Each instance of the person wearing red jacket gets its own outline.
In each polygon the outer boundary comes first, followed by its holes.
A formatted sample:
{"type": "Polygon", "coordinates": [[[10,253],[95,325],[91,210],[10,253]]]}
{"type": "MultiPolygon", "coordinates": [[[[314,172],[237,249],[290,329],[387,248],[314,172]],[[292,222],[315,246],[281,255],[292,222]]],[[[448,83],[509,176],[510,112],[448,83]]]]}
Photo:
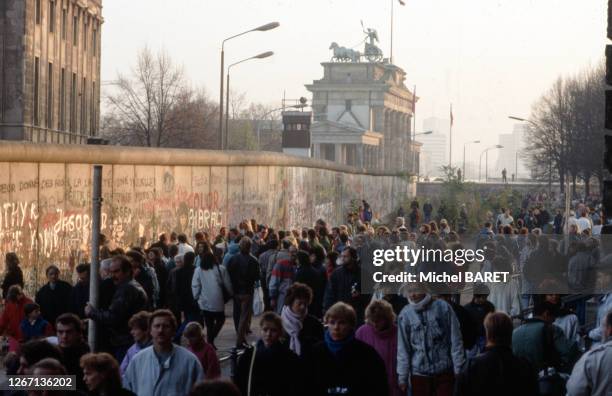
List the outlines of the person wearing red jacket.
{"type": "MultiPolygon", "coordinates": [[[[17,285],[12,285],[8,290],[4,310],[0,319],[0,334],[18,341],[23,338],[20,325],[25,316],[24,308],[26,304],[34,303],[30,298],[26,297],[22,290],[21,286],[17,285]]],[[[9,351],[15,348],[9,347],[9,351]]]]}
{"type": "Polygon", "coordinates": [[[218,357],[214,348],[211,344],[206,342],[204,335],[202,326],[196,322],[190,322],[186,327],[183,334],[188,344],[188,350],[192,352],[199,360],[204,370],[206,380],[219,378],[221,376],[220,363],[218,357]]]}

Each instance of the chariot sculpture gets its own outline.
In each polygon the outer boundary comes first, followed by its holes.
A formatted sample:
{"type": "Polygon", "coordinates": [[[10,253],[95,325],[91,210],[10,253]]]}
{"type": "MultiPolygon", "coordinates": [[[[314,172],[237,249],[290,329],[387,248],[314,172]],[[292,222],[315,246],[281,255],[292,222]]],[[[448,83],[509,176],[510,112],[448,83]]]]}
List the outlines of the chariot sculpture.
{"type": "Polygon", "coordinates": [[[340,46],[335,42],[332,42],[329,49],[333,51],[332,61],[339,62],[360,62],[362,57],[366,59],[370,62],[379,62],[383,61],[383,51],[376,45],[379,41],[378,35],[376,30],[371,28],[364,28],[363,33],[367,34],[362,42],[365,42],[365,46],[363,54],[359,51],[351,48],[340,46]]]}

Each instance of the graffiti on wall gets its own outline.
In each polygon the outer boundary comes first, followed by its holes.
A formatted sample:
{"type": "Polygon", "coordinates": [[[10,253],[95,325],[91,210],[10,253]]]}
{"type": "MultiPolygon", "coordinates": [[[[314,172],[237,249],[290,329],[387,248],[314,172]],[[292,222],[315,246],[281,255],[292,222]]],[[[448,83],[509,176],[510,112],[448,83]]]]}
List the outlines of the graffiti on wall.
{"type": "MultiPolygon", "coordinates": [[[[407,183],[398,178],[347,174],[321,169],[268,166],[238,167],[204,166],[196,167],[180,166],[106,165],[103,170],[101,231],[113,245],[122,248],[154,241],[161,232],[186,233],[191,239],[196,231],[206,231],[214,235],[222,226],[233,225],[242,220],[252,218],[275,227],[287,229],[311,226],[316,219],[323,218],[333,225],[343,222],[345,213],[352,199],[367,199],[377,212],[384,214],[394,210],[389,205],[392,189],[396,194],[408,191],[407,183]]],[[[52,263],[70,272],[78,262],[88,261],[92,226],[91,206],[92,184],[92,166],[87,164],[0,163],[0,168],[8,170],[5,175],[0,175],[0,255],[14,250],[20,258],[25,269],[41,269],[52,263]]]]}

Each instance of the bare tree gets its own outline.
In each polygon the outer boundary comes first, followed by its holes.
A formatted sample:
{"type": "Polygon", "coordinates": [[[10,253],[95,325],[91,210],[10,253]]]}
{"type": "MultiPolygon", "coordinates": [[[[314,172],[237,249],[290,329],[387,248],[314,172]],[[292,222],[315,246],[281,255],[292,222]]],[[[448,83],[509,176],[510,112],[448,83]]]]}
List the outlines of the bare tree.
{"type": "Polygon", "coordinates": [[[567,175],[571,178],[574,192],[577,180],[582,180],[585,184],[586,195],[590,193],[590,181],[594,176],[601,181],[603,177],[602,160],[603,149],[601,144],[604,131],[603,120],[604,77],[605,73],[604,65],[587,68],[577,76],[558,79],[549,90],[532,107],[531,121],[533,122],[526,135],[526,148],[523,156],[527,161],[534,177],[540,179],[558,178],[562,192],[567,175]]]}
{"type": "Polygon", "coordinates": [[[129,77],[119,74],[110,93],[105,96],[109,111],[103,118],[103,132],[111,141],[121,144],[154,147],[185,147],[202,146],[212,147],[211,139],[212,123],[218,112],[218,106],[210,101],[203,90],[195,92],[187,85],[182,67],[176,65],[165,51],[154,55],[149,49],[145,48],[138,54],[136,66],[129,77]]]}

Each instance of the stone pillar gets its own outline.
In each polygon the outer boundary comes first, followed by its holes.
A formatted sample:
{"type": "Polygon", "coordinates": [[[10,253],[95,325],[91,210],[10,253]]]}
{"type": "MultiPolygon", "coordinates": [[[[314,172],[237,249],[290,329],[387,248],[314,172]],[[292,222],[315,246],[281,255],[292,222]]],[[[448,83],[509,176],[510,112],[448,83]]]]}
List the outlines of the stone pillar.
{"type": "Polygon", "coordinates": [[[318,159],[322,158],[321,153],[321,144],[319,143],[315,144],[314,143],[314,147],[313,158],[318,158],[318,159]]]}
{"type": "Polygon", "coordinates": [[[345,163],[343,156],[342,144],[338,143],[337,142],[334,146],[335,152],[335,162],[337,162],[343,164],[345,163]]]}
{"type": "Polygon", "coordinates": [[[361,168],[365,167],[364,154],[364,144],[362,143],[360,144],[356,144],[355,147],[355,161],[357,168],[361,168]]]}

